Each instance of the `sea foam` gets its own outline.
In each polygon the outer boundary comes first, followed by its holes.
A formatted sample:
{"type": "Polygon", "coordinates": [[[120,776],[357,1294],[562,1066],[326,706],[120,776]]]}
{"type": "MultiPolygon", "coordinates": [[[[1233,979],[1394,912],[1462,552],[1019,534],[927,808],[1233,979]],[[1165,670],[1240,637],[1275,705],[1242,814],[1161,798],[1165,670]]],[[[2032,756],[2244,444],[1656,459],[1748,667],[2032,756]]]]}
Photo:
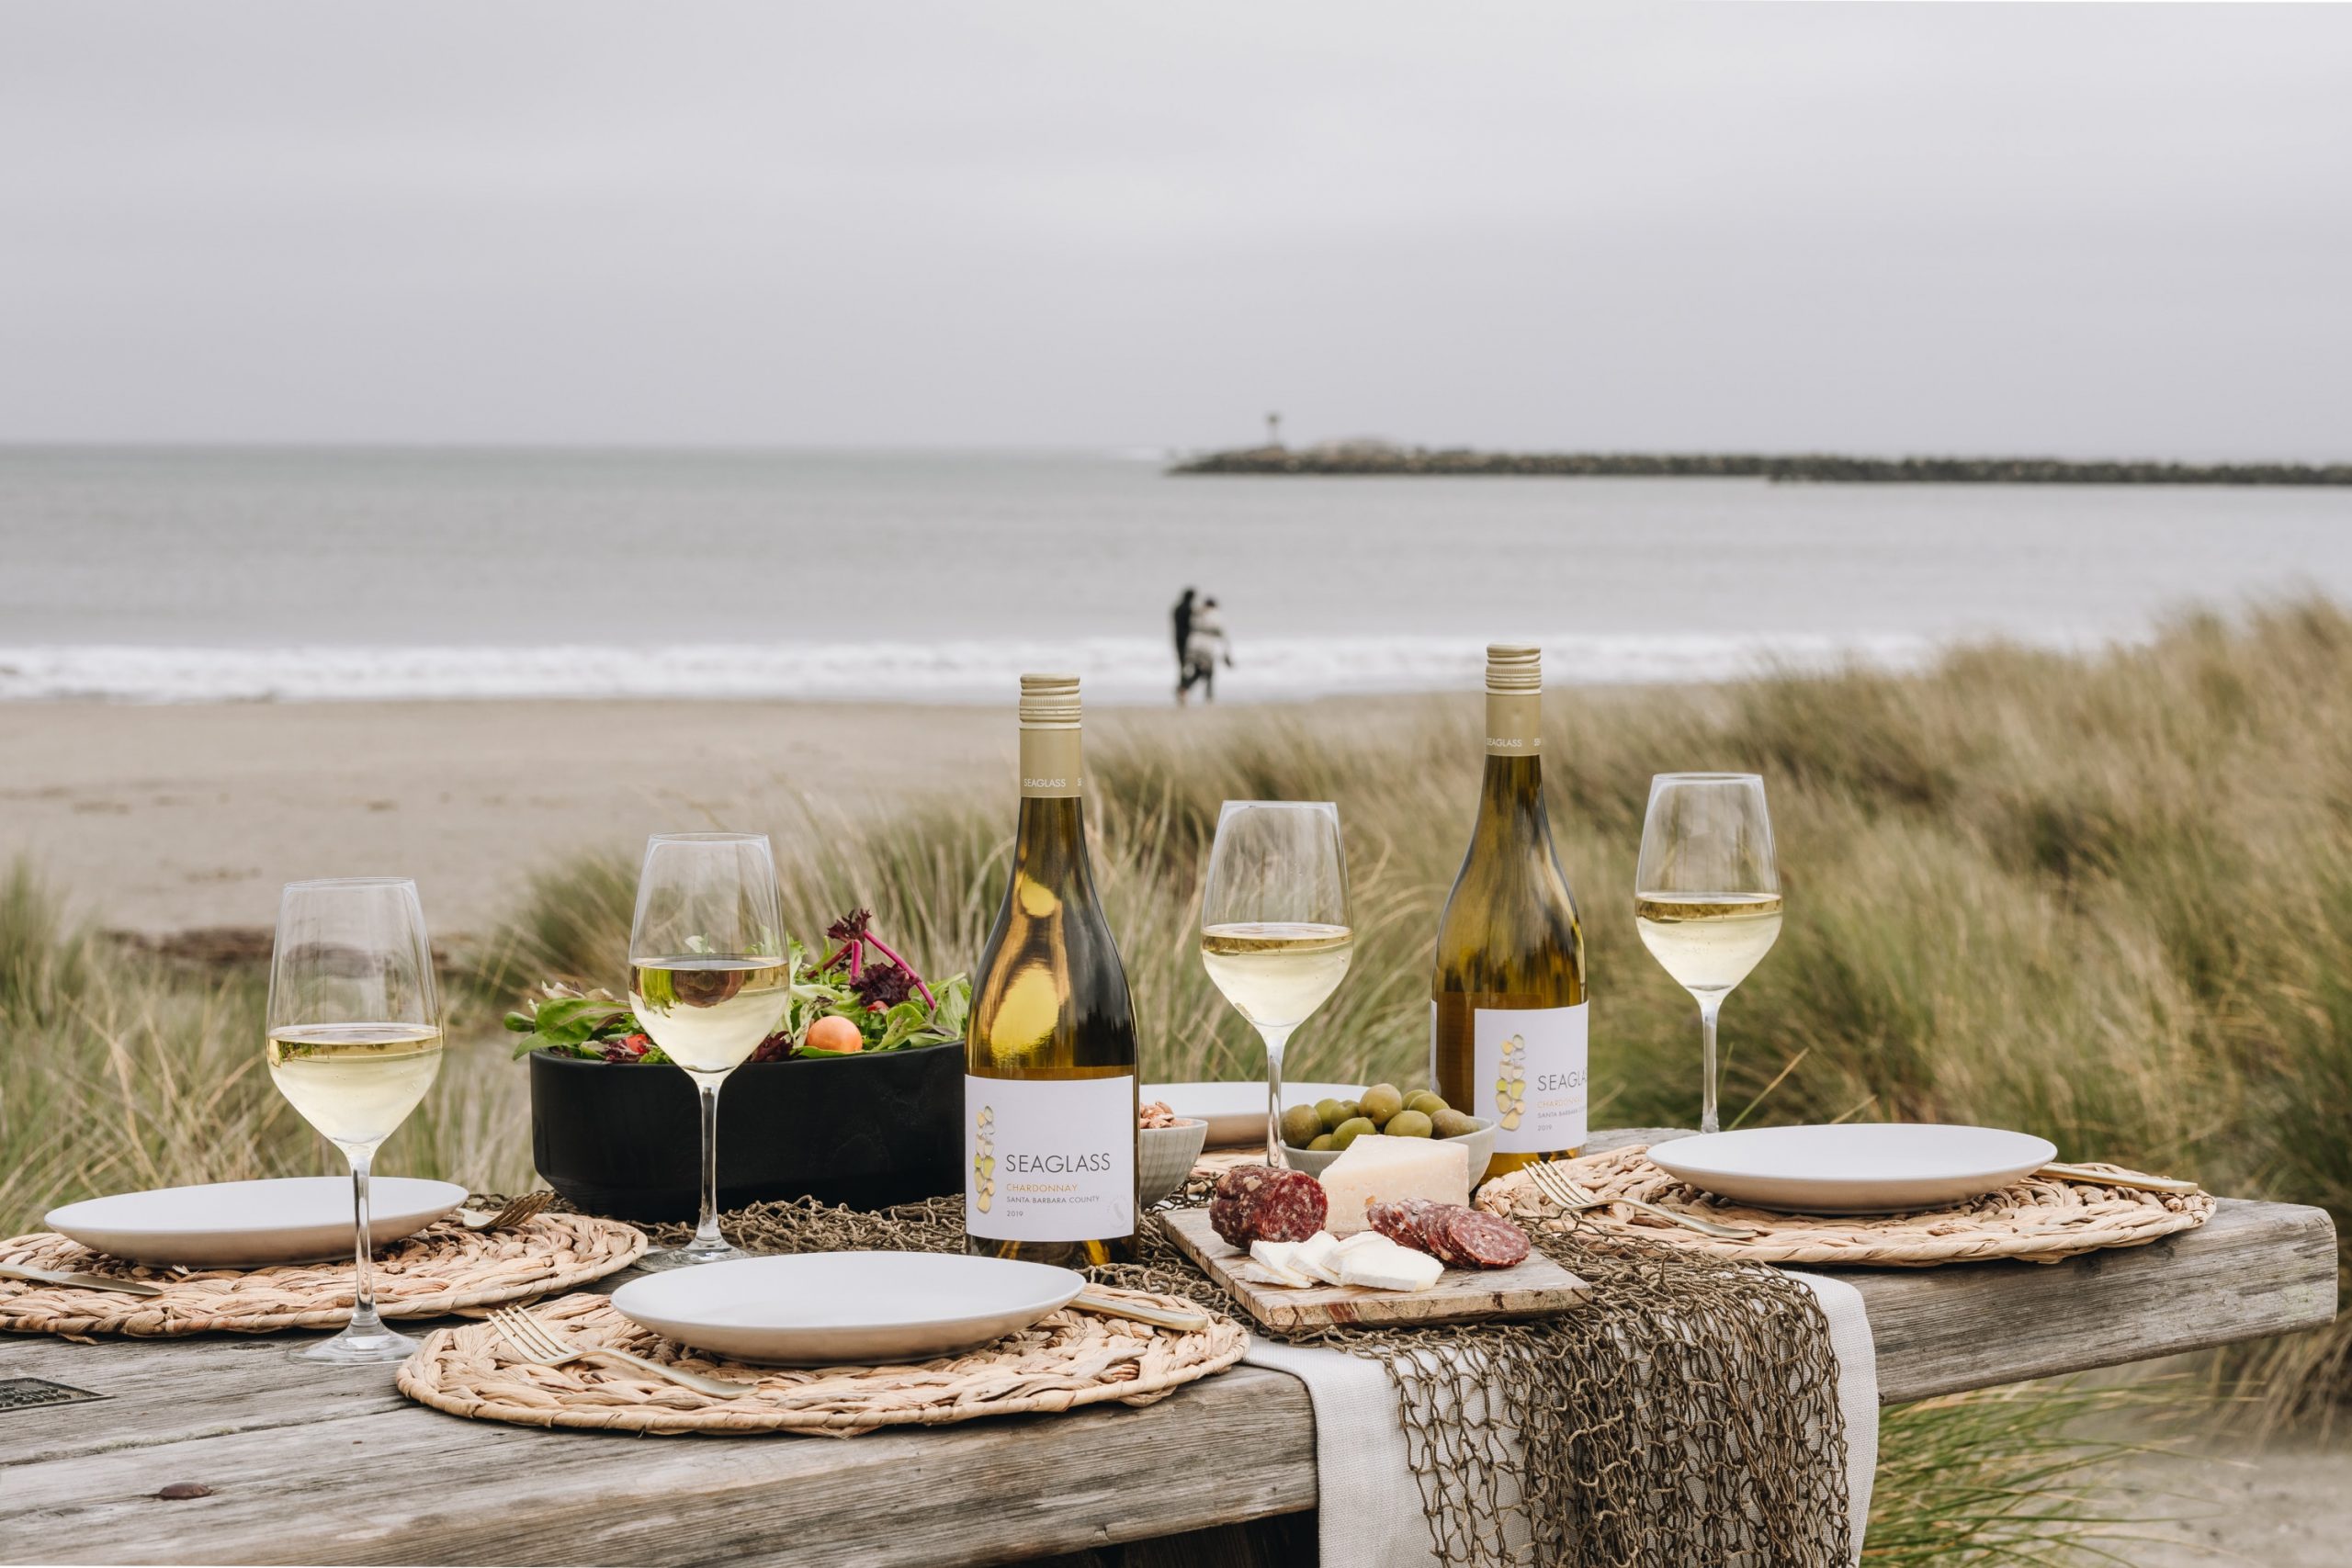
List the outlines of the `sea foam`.
{"type": "MultiPolygon", "coordinates": [[[[1175,681],[1172,648],[1159,639],[1099,638],[1053,642],[967,640],[661,645],[184,647],[119,644],[0,648],[0,701],[106,700],[140,703],[651,698],[971,703],[1008,701],[1021,671],[1066,669],[1081,676],[1091,702],[1127,704],[1170,700],[1175,681]]],[[[1720,681],[1777,669],[1820,670],[1850,661],[1892,670],[1915,667],[1933,651],[1928,638],[1884,636],[1867,637],[1558,635],[1541,638],[1549,684],[1720,681]]],[[[1484,642],[1467,635],[1256,639],[1238,650],[1237,666],[1216,673],[1219,701],[1293,700],[1337,694],[1478,689],[1484,642]]]]}

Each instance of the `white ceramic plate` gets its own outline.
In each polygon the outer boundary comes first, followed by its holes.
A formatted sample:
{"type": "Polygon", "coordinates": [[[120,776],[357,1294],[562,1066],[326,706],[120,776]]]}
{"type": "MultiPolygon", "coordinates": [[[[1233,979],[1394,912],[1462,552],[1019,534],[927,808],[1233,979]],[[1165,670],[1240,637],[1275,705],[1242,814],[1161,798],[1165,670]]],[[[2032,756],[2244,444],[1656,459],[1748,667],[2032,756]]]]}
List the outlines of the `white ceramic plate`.
{"type": "Polygon", "coordinates": [[[613,1306],[639,1325],[687,1345],[738,1360],[777,1365],[876,1365],[924,1360],[979,1346],[1025,1328],[1073,1299],[1083,1282],[1073,1270],[1041,1264],[974,1256],[878,1251],[764,1257],[695,1266],[639,1277],[612,1292],[613,1306]]]}
{"type": "Polygon", "coordinates": [[[1889,1213],[1942,1206],[1983,1195],[2055,1159],[2055,1145],[2039,1137],[2006,1130],[1947,1124],[1851,1123],[1747,1129],[1680,1139],[1650,1146],[1648,1159],[1682,1181],[1725,1199],[1770,1209],[1825,1214],[1889,1213]]]}
{"type": "MultiPolygon", "coordinates": [[[[1207,1145],[1215,1146],[1263,1143],[1266,1135],[1267,1095],[1263,1080],[1250,1082],[1179,1083],[1145,1086],[1140,1093],[1143,1102],[1164,1101],[1178,1117],[1204,1120],[1208,1124],[1207,1145]]],[[[1306,1082],[1284,1083],[1281,1103],[1285,1110],[1300,1103],[1312,1105],[1325,1099],[1358,1099],[1366,1086],[1306,1082]]]]}
{"type": "MultiPolygon", "coordinates": [[[[348,1258],[355,1245],[352,1181],[345,1176],[249,1180],[118,1194],[64,1205],[44,1216],[46,1226],[108,1256],[152,1266],[250,1268],[348,1258]]],[[[371,1239],[377,1247],[413,1234],[459,1207],[466,1189],[449,1182],[377,1176],[370,1180],[371,1239]]]]}

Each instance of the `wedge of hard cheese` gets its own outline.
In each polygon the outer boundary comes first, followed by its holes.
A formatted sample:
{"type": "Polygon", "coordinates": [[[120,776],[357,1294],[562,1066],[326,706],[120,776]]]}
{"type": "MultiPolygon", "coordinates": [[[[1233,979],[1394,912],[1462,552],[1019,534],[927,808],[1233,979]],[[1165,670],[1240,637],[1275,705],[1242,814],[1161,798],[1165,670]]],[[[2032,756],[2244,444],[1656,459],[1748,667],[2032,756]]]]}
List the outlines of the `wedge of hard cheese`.
{"type": "Polygon", "coordinates": [[[1442,1203],[1467,1204],[1469,1194],[1467,1151],[1462,1144],[1449,1141],[1371,1134],[1357,1137],[1319,1177],[1329,1201],[1328,1229],[1340,1236],[1367,1229],[1366,1209],[1372,1201],[1420,1198],[1442,1203]]]}

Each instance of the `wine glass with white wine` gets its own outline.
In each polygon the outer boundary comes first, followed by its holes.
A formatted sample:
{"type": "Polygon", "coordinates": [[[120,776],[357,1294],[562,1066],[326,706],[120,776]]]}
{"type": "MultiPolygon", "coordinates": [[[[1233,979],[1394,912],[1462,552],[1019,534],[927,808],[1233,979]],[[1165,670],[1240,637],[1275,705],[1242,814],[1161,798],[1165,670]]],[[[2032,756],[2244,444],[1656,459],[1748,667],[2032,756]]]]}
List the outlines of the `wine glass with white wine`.
{"type": "Polygon", "coordinates": [[[353,1318],[341,1335],[294,1352],[300,1359],[345,1365],[400,1361],[417,1348],[418,1341],[388,1329],[378,1315],[372,1277],[368,1181],[376,1150],[413,1112],[437,1076],[445,1040],[428,935],[413,882],[403,878],[356,878],[296,882],[284,886],[274,947],[266,1021],[266,1058],[275,1086],[310,1123],[341,1150],[348,1161],[354,1186],[356,1283],[353,1318]]]}
{"type": "Polygon", "coordinates": [[[705,832],[652,836],[647,843],[631,935],[629,996],[638,1021],[653,1042],[695,1080],[701,1110],[701,1170],[699,1217],[695,1235],[685,1247],[645,1255],[639,1266],[656,1270],[749,1256],[724,1241],[718,1223],[717,1128],[718,1096],[725,1079],[780,1025],[789,995],[776,874],[767,837],[757,834],[705,832]]]}
{"type": "Polygon", "coordinates": [[[1352,946],[1344,853],[1336,806],[1330,803],[1227,801],[1222,808],[1208,867],[1202,908],[1202,951],[1207,974],[1224,995],[1258,1031],[1266,1046],[1269,1093],[1268,1164],[1284,1165],[1280,1133],[1282,1058],[1290,1035],[1330,996],[1350,966],[1352,946]]]}
{"type": "Polygon", "coordinates": [[[1763,783],[1759,775],[1742,773],[1668,773],[1653,779],[1636,874],[1635,914],[1641,940],[1668,974],[1690,992],[1700,1007],[1702,1039],[1702,1133],[1717,1133],[1717,1025],[1723,1001],[1773,946],[1782,924],[1782,902],[1763,783]]]}

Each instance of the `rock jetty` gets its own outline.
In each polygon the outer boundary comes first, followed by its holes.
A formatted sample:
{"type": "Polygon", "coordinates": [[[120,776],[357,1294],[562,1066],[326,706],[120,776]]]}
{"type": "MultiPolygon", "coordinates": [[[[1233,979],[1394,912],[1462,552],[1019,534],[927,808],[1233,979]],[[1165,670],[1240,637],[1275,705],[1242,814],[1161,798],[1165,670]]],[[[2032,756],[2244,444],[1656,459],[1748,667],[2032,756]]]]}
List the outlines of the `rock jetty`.
{"type": "Polygon", "coordinates": [[[2249,464],[2195,465],[2143,461],[2087,461],[2041,457],[1984,458],[1938,457],[1872,458],[1827,455],[1736,455],[1601,453],[1510,453],[1402,447],[1376,442],[1355,441],[1303,448],[1267,446],[1210,453],[1178,463],[1168,471],[1181,475],[1369,475],[1759,478],[1778,482],[2245,485],[2352,486],[2352,465],[2249,464]]]}

